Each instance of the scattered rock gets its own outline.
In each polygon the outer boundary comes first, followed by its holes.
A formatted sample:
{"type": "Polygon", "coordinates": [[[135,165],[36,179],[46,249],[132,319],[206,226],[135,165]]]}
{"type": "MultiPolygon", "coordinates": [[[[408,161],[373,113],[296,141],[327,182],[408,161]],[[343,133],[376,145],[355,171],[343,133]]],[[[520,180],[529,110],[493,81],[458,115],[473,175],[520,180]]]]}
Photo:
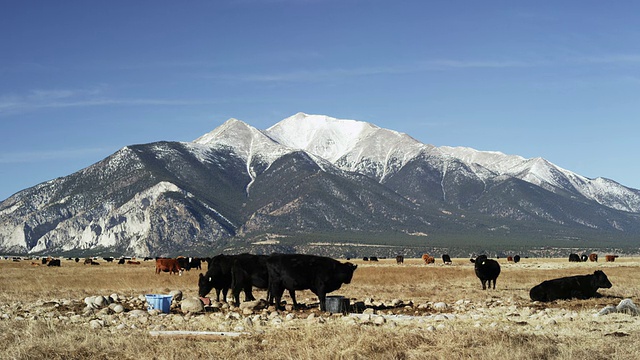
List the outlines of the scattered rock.
{"type": "Polygon", "coordinates": [[[180,302],[183,298],[183,294],[182,291],[178,290],[174,290],[170,292],[169,295],[172,295],[172,301],[180,302]]]}
{"type": "Polygon", "coordinates": [[[640,311],[636,305],[635,305],[631,299],[623,299],[616,308],[616,311],[620,313],[624,313],[629,315],[636,316],[640,315],[640,311]]]}
{"type": "Polygon", "coordinates": [[[184,313],[197,313],[204,312],[204,305],[200,299],[195,297],[193,297],[189,298],[183,299],[180,305],[181,311],[184,313]]]}

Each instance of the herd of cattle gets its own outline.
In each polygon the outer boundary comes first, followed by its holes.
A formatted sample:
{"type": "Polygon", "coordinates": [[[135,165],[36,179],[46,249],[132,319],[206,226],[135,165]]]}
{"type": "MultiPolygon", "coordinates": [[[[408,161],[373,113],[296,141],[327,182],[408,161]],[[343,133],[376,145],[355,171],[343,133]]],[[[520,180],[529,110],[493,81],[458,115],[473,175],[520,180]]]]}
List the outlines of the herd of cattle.
{"type": "MultiPolygon", "coordinates": [[[[280,309],[283,292],[287,290],[292,300],[294,308],[298,306],[295,295],[295,290],[310,290],[318,297],[321,311],[326,311],[326,295],[338,289],[344,284],[350,283],[357,266],[349,262],[343,263],[328,257],[300,254],[286,254],[256,255],[246,253],[237,255],[220,255],[209,258],[180,257],[174,258],[156,258],[156,274],[163,272],[181,275],[183,271],[193,269],[202,269],[202,262],[209,264],[205,274],[200,273],[198,281],[198,295],[207,304],[209,300],[206,296],[215,289],[217,301],[227,301],[227,294],[231,289],[236,304],[240,304],[240,293],[244,291],[245,301],[256,300],[251,291],[254,287],[267,290],[267,301],[280,309]]],[[[546,302],[561,299],[585,299],[600,296],[596,291],[600,288],[611,288],[612,284],[602,270],[588,275],[579,275],[547,280],[531,288],[529,295],[532,301],[546,302]]],[[[482,290],[496,288],[496,281],[501,271],[500,263],[483,255],[470,259],[474,266],[475,273],[482,285],[482,290]]],[[[572,253],[569,257],[569,262],[599,261],[596,253],[580,256],[572,253]]],[[[48,257],[41,259],[41,264],[48,266],[61,266],[61,260],[48,257]]],[[[125,257],[118,259],[118,264],[140,265],[140,261],[125,257]]],[[[436,262],[434,257],[424,253],[422,259],[427,265],[436,262]]],[[[100,265],[96,258],[85,258],[84,265],[100,265]]],[[[450,256],[443,253],[442,260],[445,265],[452,264],[450,256]]],[[[516,263],[520,262],[520,256],[507,257],[507,261],[516,263]]],[[[616,255],[605,255],[606,261],[615,261],[616,255]]],[[[398,264],[404,263],[404,257],[400,255],[395,258],[398,264]]],[[[116,261],[111,257],[104,257],[103,261],[110,262],[116,261]]],[[[362,259],[368,261],[377,261],[376,257],[362,259]]],[[[155,258],[144,258],[145,262],[155,258]]],[[[15,256],[12,261],[20,261],[15,256]]],[[[80,258],[75,258],[75,262],[80,262],[80,258]]],[[[32,265],[41,265],[32,261],[32,265]]]]}

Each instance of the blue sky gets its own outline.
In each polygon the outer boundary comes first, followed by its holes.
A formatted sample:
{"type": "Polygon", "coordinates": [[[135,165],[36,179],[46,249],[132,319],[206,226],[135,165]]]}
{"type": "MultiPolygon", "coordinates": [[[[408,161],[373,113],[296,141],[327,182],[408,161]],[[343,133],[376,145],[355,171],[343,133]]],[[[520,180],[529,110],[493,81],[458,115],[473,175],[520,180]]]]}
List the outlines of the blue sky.
{"type": "Polygon", "coordinates": [[[640,134],[640,3],[632,1],[451,1],[305,0],[122,1],[40,1],[0,0],[0,200],[43,181],[70,174],[102,159],[126,145],[164,140],[191,141],[234,116],[262,130],[297,112],[360,120],[406,133],[427,144],[471,147],[530,157],[542,157],[562,167],[591,178],[606,177],[630,187],[640,188],[640,134]]]}

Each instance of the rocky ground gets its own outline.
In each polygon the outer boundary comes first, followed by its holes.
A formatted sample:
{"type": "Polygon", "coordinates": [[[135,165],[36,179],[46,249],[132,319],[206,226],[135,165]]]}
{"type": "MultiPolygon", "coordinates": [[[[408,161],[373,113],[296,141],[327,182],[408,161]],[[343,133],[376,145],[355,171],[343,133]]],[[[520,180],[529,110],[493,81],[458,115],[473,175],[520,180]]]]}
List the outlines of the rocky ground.
{"type": "Polygon", "coordinates": [[[29,303],[19,302],[0,305],[0,321],[45,321],[55,326],[76,326],[99,331],[115,332],[136,331],[156,333],[170,331],[198,331],[221,332],[229,334],[260,334],[279,328],[293,328],[308,325],[340,322],[346,325],[384,327],[410,327],[427,331],[437,331],[461,326],[479,328],[495,328],[512,332],[537,333],[546,333],[558,336],[582,331],[598,336],[626,336],[640,327],[640,312],[630,299],[618,300],[605,308],[581,310],[567,309],[560,304],[549,305],[536,303],[521,304],[511,299],[488,298],[482,301],[474,301],[462,299],[449,304],[444,302],[415,303],[410,300],[393,299],[385,302],[372,299],[351,302],[357,313],[334,314],[319,311],[311,298],[306,301],[310,306],[295,310],[288,306],[285,311],[277,311],[263,301],[245,302],[238,307],[226,303],[214,302],[207,306],[198,298],[188,297],[183,299],[181,290],[171,291],[173,297],[170,312],[166,314],[156,309],[149,310],[145,295],[125,296],[116,294],[90,296],[83,299],[54,299],[29,303]]]}

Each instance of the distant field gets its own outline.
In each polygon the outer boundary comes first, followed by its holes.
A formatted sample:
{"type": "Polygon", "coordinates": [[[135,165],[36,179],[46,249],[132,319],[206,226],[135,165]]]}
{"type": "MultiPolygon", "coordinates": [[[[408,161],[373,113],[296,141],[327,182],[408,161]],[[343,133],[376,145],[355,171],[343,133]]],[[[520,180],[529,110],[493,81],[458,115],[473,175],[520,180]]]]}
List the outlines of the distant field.
{"type": "MultiPolygon", "coordinates": [[[[145,320],[134,320],[126,314],[78,315],[87,296],[118,294],[125,298],[180,289],[186,298],[197,296],[198,270],[193,270],[181,276],[154,273],[154,262],[150,261],[137,265],[119,265],[102,261],[99,267],[63,260],[60,269],[31,265],[31,261],[0,260],[0,342],[11,358],[90,358],[94,359],[213,358],[357,359],[361,358],[398,359],[492,358],[497,357],[543,359],[640,359],[640,318],[624,314],[593,316],[606,305],[615,305],[627,297],[640,305],[640,258],[620,258],[612,263],[570,263],[565,259],[523,259],[517,265],[500,258],[502,270],[495,290],[483,291],[468,259],[453,259],[453,265],[445,266],[440,260],[425,266],[421,259],[405,259],[405,264],[397,265],[394,258],[371,262],[352,260],[358,266],[352,282],[334,293],[376,305],[377,309],[365,319],[320,313],[315,307],[317,299],[308,291],[298,293],[298,300],[314,308],[277,314],[260,310],[250,315],[235,309],[199,315],[183,315],[175,308],[169,316],[151,316],[145,320]],[[532,303],[527,293],[532,286],[555,277],[593,273],[596,269],[603,270],[613,284],[612,289],[600,289],[601,299],[558,301],[547,304],[532,303]],[[239,338],[206,339],[192,338],[158,338],[149,335],[149,331],[158,328],[169,330],[241,330],[248,334],[239,338]],[[91,320],[103,320],[104,326],[95,329],[88,326],[91,320]],[[387,316],[379,323],[374,323],[376,316],[387,316]]],[[[265,291],[255,290],[256,297],[265,297],[265,291]]]]}

